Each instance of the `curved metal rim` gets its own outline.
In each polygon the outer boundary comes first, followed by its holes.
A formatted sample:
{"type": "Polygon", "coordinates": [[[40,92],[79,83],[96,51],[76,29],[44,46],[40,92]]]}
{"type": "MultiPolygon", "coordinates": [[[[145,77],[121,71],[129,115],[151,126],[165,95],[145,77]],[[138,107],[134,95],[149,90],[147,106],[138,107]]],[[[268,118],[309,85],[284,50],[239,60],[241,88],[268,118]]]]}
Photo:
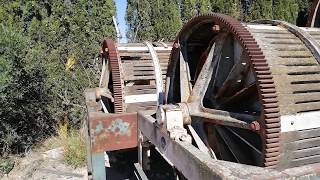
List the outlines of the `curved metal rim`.
{"type": "Polygon", "coordinates": [[[190,34],[194,26],[201,24],[201,23],[210,21],[227,29],[238,39],[248,57],[257,80],[257,86],[260,100],[263,105],[263,110],[261,114],[260,123],[261,127],[260,134],[262,141],[262,151],[264,155],[264,166],[269,167],[275,167],[279,162],[280,156],[280,127],[272,128],[267,124],[273,124],[275,123],[280,124],[280,117],[278,99],[275,93],[271,94],[276,98],[268,98],[269,92],[276,92],[274,82],[267,62],[264,55],[256,41],[246,27],[238,21],[226,15],[215,13],[212,14],[201,15],[193,18],[186,24],[184,26],[176,38],[171,53],[167,72],[166,95],[168,95],[168,90],[170,86],[170,79],[173,75],[174,61],[174,55],[178,49],[178,45],[180,37],[190,34]]]}
{"type": "Polygon", "coordinates": [[[114,101],[114,109],[115,113],[120,113],[124,112],[123,91],[124,88],[122,75],[121,72],[121,62],[118,51],[114,42],[112,39],[105,39],[103,42],[102,49],[103,55],[108,57],[110,64],[112,76],[113,89],[114,101]],[[107,47],[107,52],[106,50],[107,47]]]}
{"type": "Polygon", "coordinates": [[[319,7],[318,6],[320,6],[320,0],[314,0],[314,1],[311,6],[309,13],[307,22],[306,26],[309,27],[313,26],[312,25],[312,23],[314,19],[317,8],[318,7],[318,11],[319,11],[319,7]]]}

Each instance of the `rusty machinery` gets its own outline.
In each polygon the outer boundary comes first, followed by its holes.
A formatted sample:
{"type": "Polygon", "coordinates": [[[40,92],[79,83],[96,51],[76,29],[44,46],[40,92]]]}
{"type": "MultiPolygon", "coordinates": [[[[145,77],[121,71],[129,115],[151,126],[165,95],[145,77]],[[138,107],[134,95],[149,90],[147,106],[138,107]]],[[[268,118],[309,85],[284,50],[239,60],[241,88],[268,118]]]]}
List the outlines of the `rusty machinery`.
{"type": "Polygon", "coordinates": [[[106,177],[105,168],[105,151],[112,151],[133,148],[137,147],[137,116],[136,112],[140,110],[149,110],[155,112],[156,108],[163,100],[162,92],[165,85],[165,78],[170,53],[172,48],[165,43],[161,42],[130,43],[120,44],[116,43],[111,39],[105,39],[103,43],[101,52],[102,66],[100,82],[98,87],[94,89],[88,89],[86,92],[86,102],[88,111],[87,126],[88,130],[87,145],[87,150],[88,174],[95,179],[102,179],[106,177]]]}
{"type": "MultiPolygon", "coordinates": [[[[132,115],[132,119],[137,118],[137,134],[134,145],[138,145],[139,151],[138,156],[139,164],[144,168],[148,162],[148,157],[143,142],[150,142],[162,155],[166,161],[177,169],[179,177],[190,179],[272,179],[319,176],[320,174],[320,29],[314,28],[300,28],[288,23],[280,21],[260,21],[249,24],[245,24],[225,15],[215,13],[194,17],[182,28],[173,45],[170,57],[164,91],[164,103],[161,102],[162,90],[157,91],[158,96],[157,109],[144,110],[132,115]]],[[[89,120],[91,135],[91,141],[107,138],[113,126],[98,126],[121,120],[126,121],[128,114],[101,115],[94,119],[89,110],[89,120]],[[101,133],[104,128],[108,131],[101,133]]],[[[92,149],[98,146],[107,146],[103,144],[122,144],[116,149],[127,148],[125,140],[116,141],[112,142],[106,140],[98,142],[91,142],[92,149]]],[[[118,138],[123,126],[119,126],[115,133],[118,138]]],[[[110,50],[117,49],[107,45],[111,63],[110,50]]],[[[90,103],[87,92],[87,105],[90,110],[90,103]]],[[[118,54],[114,52],[114,59],[120,59],[118,54]]],[[[91,102],[96,104],[96,94],[91,102]]],[[[121,95],[122,103],[125,96],[121,95]]],[[[103,151],[94,151],[99,154],[103,151]]]]}
{"type": "Polygon", "coordinates": [[[238,178],[243,179],[265,179],[288,178],[298,176],[319,176],[320,168],[320,51],[320,29],[312,28],[300,28],[282,21],[261,21],[250,24],[241,23],[231,17],[220,14],[210,14],[196,17],[189,21],[180,32],[173,46],[169,64],[166,85],[166,104],[159,107],[155,118],[142,112],[139,113],[139,129],[145,138],[152,142],[166,158],[173,165],[188,179],[238,178]]]}
{"type": "Polygon", "coordinates": [[[308,27],[320,27],[320,1],[318,0],[313,0],[311,7],[309,11],[308,19],[307,24],[308,27]]]}

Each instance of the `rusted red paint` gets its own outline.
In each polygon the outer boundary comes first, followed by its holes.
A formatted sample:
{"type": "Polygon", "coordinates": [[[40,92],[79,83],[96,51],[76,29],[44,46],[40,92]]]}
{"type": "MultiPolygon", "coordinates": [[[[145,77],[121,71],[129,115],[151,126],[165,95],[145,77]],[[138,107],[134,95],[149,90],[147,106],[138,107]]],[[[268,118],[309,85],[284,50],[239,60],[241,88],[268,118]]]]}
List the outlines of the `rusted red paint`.
{"type": "Polygon", "coordinates": [[[108,114],[98,113],[92,113],[88,116],[91,116],[89,121],[91,144],[91,149],[93,153],[125,149],[137,147],[137,113],[108,114]]]}

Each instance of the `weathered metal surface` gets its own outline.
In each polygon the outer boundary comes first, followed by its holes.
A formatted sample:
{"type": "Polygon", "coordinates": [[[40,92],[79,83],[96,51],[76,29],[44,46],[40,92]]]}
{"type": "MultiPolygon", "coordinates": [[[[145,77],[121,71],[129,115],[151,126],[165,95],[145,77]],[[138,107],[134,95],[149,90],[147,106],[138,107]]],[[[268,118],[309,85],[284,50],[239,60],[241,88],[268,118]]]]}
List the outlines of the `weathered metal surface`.
{"type": "Polygon", "coordinates": [[[170,138],[168,134],[162,130],[162,128],[157,124],[155,119],[149,115],[141,113],[138,113],[139,128],[142,132],[142,134],[156,146],[162,154],[169,161],[188,179],[200,179],[202,180],[221,179],[291,179],[300,178],[298,179],[309,178],[320,178],[320,164],[314,164],[291,169],[277,170],[246,165],[213,159],[208,155],[204,153],[188,142],[170,138]]]}
{"type": "Polygon", "coordinates": [[[104,180],[106,179],[105,162],[104,153],[102,152],[98,153],[94,153],[92,154],[92,158],[90,159],[92,162],[92,173],[91,171],[92,179],[95,180],[104,180]]]}
{"type": "Polygon", "coordinates": [[[150,42],[146,41],[145,43],[148,48],[150,54],[152,59],[154,72],[155,76],[156,85],[157,89],[157,97],[158,97],[156,101],[158,102],[158,105],[163,103],[163,96],[162,98],[163,90],[163,79],[162,75],[161,68],[159,61],[159,59],[157,53],[154,48],[150,42]],[[161,101],[160,99],[161,97],[161,101]]]}
{"type": "Polygon", "coordinates": [[[125,107],[123,102],[124,100],[124,92],[122,91],[124,86],[124,82],[122,81],[123,77],[122,70],[122,66],[119,58],[118,51],[115,44],[112,39],[108,39],[104,41],[103,40],[103,45],[102,50],[104,58],[109,57],[109,63],[111,68],[112,80],[113,89],[114,105],[113,103],[115,113],[120,113],[125,111],[125,107]]]}
{"type": "Polygon", "coordinates": [[[151,43],[147,42],[146,44],[140,43],[116,44],[110,39],[108,39],[103,42],[102,53],[102,57],[110,61],[110,69],[112,76],[112,83],[108,83],[112,90],[114,101],[111,106],[114,106],[114,112],[118,113],[125,112],[134,112],[145,109],[156,109],[157,104],[162,97],[165,76],[169,57],[171,49],[171,47],[164,43],[151,43]],[[138,96],[143,94],[154,94],[156,98],[147,99],[142,97],[135,98],[137,94],[138,96]],[[131,101],[132,97],[134,96],[134,101],[131,101]],[[142,104],[149,104],[146,106],[142,104]]]}
{"type": "MultiPolygon", "coordinates": [[[[280,124],[280,117],[277,97],[274,83],[271,74],[269,65],[259,45],[245,25],[228,16],[220,14],[211,14],[207,15],[200,15],[190,20],[182,29],[174,42],[179,44],[179,48],[173,49],[168,69],[167,87],[167,103],[180,103],[182,99],[177,92],[184,90],[181,84],[179,77],[190,76],[190,80],[194,85],[191,94],[186,103],[192,103],[189,108],[190,114],[192,118],[201,118],[203,121],[217,125],[237,127],[243,129],[248,129],[248,136],[261,136],[257,139],[259,151],[256,156],[248,159],[262,159],[257,160],[256,165],[274,167],[279,161],[279,150],[280,128],[274,125],[280,124]],[[248,114],[248,111],[243,110],[239,113],[235,113],[226,108],[226,103],[234,104],[234,107],[241,107],[240,103],[256,96],[257,98],[256,103],[249,106],[259,106],[256,115],[248,114]],[[176,63],[181,59],[178,55],[181,50],[183,57],[188,57],[187,62],[190,68],[190,72],[183,72],[188,75],[180,75],[176,63]],[[215,108],[220,111],[206,111],[206,106],[205,101],[211,99],[216,99],[218,98],[222,99],[215,108]],[[221,94],[235,91],[234,84],[242,85],[239,82],[247,83],[247,86],[243,85],[243,89],[237,90],[237,93],[230,97],[220,98],[221,94]],[[212,27],[218,25],[223,28],[219,31],[212,31],[212,27]],[[200,61],[201,57],[206,57],[205,63],[200,61]],[[201,70],[199,76],[195,75],[196,70],[201,70]],[[218,88],[219,92],[215,93],[218,88]]],[[[231,135],[247,144],[252,151],[256,151],[251,144],[232,130],[231,135]]],[[[231,147],[231,141],[223,142],[231,147]]],[[[217,104],[217,100],[213,101],[217,104]]]]}
{"type": "MultiPolygon", "coordinates": [[[[318,44],[314,38],[307,32],[300,28],[294,25],[283,21],[275,20],[263,20],[261,21],[256,21],[259,23],[267,24],[271,24],[275,26],[279,26],[283,27],[296,36],[300,39],[303,43],[311,52],[315,58],[318,62],[320,65],[320,48],[318,44]]],[[[303,55],[300,51],[296,56],[301,56],[303,55]]],[[[292,55],[294,55],[294,52],[291,52],[292,55]]],[[[299,44],[299,43],[300,42],[296,43],[299,44]]]]}
{"type": "MultiPolygon", "coordinates": [[[[294,32],[294,28],[281,24],[278,26],[262,25],[250,25],[249,28],[252,33],[265,53],[266,58],[270,64],[270,68],[275,84],[279,101],[280,112],[281,116],[281,123],[275,126],[281,128],[281,151],[280,160],[278,168],[282,169],[285,168],[320,162],[317,156],[317,149],[319,145],[316,132],[309,130],[319,128],[319,119],[317,118],[320,108],[320,92],[319,94],[320,86],[320,67],[313,52],[316,48],[312,50],[311,44],[305,42],[308,38],[301,37],[302,34],[311,33],[305,29],[299,29],[304,33],[294,32]],[[267,35],[263,29],[265,27],[269,27],[267,35]],[[303,133],[304,139],[299,138],[303,133]],[[284,35],[280,38],[276,34],[284,35]],[[311,147],[308,148],[308,143],[311,147]]],[[[317,42],[314,42],[312,46],[318,46],[317,42]]]]}
{"type": "Polygon", "coordinates": [[[137,147],[137,114],[135,113],[110,114],[95,113],[88,113],[89,120],[90,118],[89,123],[91,143],[91,149],[92,153],[97,153],[101,152],[117,150],[126,149],[130,148],[137,147]]]}

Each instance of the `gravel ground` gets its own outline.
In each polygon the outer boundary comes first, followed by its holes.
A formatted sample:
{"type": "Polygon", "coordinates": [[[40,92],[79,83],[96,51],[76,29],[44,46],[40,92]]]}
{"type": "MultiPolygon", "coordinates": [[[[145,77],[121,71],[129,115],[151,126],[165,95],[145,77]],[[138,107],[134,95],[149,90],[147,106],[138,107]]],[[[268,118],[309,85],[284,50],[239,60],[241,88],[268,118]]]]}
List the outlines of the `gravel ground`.
{"type": "MultiPolygon", "coordinates": [[[[7,180],[26,180],[30,179],[35,180],[79,180],[88,179],[86,167],[80,168],[75,169],[65,164],[62,160],[62,149],[57,148],[43,153],[39,152],[32,152],[22,158],[18,158],[13,169],[9,174],[2,177],[0,175],[0,179],[7,180]]],[[[107,180],[135,180],[134,169],[134,163],[137,162],[137,151],[127,151],[129,152],[114,153],[110,160],[111,168],[106,168],[107,180]]],[[[151,170],[145,172],[149,179],[156,180],[176,180],[174,175],[174,171],[170,165],[169,166],[156,150],[152,149],[150,158],[151,170]]]]}
{"type": "Polygon", "coordinates": [[[69,179],[76,180],[80,180],[87,179],[87,172],[86,167],[80,168],[75,169],[67,165],[62,161],[62,157],[60,149],[56,149],[46,152],[42,153],[36,152],[32,152],[26,155],[25,157],[17,159],[17,160],[13,169],[8,175],[4,175],[1,179],[6,180],[24,180],[28,179],[37,180],[71,180],[69,179]]]}

